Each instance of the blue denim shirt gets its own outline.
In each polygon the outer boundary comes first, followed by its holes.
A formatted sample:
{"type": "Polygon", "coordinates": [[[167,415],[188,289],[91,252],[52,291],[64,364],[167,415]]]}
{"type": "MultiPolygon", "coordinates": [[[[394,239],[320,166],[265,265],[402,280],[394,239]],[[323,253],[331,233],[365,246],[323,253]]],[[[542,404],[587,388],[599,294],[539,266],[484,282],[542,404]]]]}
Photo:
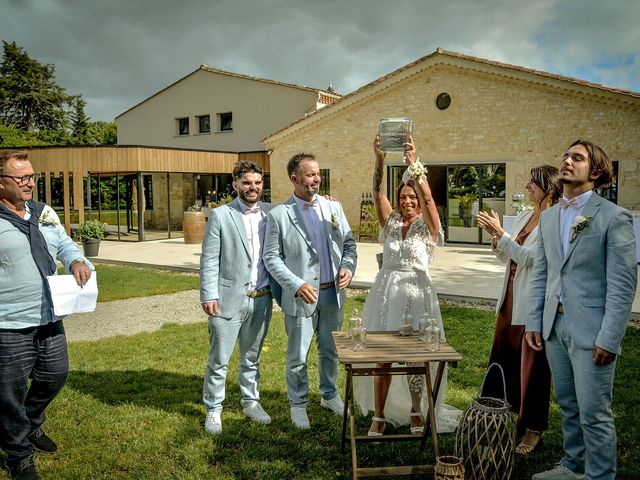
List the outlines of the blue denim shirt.
{"type": "MultiPolygon", "coordinates": [[[[31,254],[30,245],[27,237],[6,220],[0,219],[0,329],[20,329],[37,326],[60,320],[62,318],[54,316],[52,307],[47,297],[44,283],[31,254]]],[[[93,265],[87,261],[77,245],[67,234],[54,210],[47,205],[40,218],[40,230],[46,239],[51,256],[59,261],[64,265],[66,273],[70,273],[70,266],[76,260],[81,259],[94,271],[93,265]]],[[[28,207],[24,219],[30,218],[28,207]]]]}

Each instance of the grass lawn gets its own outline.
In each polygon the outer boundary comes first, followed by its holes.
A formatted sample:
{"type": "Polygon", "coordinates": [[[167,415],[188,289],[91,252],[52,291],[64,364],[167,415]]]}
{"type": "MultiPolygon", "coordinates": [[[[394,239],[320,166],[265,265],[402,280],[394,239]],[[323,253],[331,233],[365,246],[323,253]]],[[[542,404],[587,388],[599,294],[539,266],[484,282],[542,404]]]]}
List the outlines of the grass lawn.
{"type": "MultiPolygon", "coordinates": [[[[312,427],[311,431],[299,431],[290,423],[284,376],[286,341],[282,313],[275,313],[262,356],[262,403],[274,421],[268,426],[251,423],[242,415],[237,380],[237,352],[230,363],[223,420],[224,432],[218,436],[207,435],[203,430],[204,410],[201,398],[202,380],[208,349],[206,322],[186,326],[168,325],[156,332],[89,342],[73,342],[69,344],[71,372],[67,385],[48,410],[45,429],[59,444],[60,450],[53,454],[38,454],[36,462],[43,479],[318,479],[351,478],[350,450],[340,451],[340,418],[319,406],[316,353],[314,348],[308,358],[311,387],[309,411],[312,427]]],[[[494,323],[494,313],[471,308],[445,305],[442,309],[448,340],[464,357],[457,368],[449,371],[448,403],[464,409],[477,393],[488,358],[494,323]]],[[[639,387],[640,331],[631,328],[626,336],[624,353],[619,362],[615,389],[614,408],[618,427],[619,479],[638,478],[637,460],[640,454],[639,415],[636,407],[639,387]]],[[[533,473],[551,466],[561,457],[561,433],[556,403],[551,408],[551,424],[542,450],[529,458],[517,458],[513,479],[529,479],[533,473]]],[[[367,445],[358,448],[360,464],[413,464],[418,455],[417,443],[367,445]]],[[[346,307],[347,318],[354,308],[361,309],[365,294],[355,292],[346,307]]],[[[453,453],[453,435],[440,435],[441,454],[453,453]]],[[[99,266],[103,294],[109,292],[115,282],[110,282],[104,266],[99,266]]],[[[130,272],[136,291],[142,291],[141,272],[130,272]]],[[[363,433],[368,429],[369,420],[359,416],[358,425],[363,433]]],[[[167,273],[177,284],[188,283],[180,274],[167,273]]],[[[345,375],[341,371],[340,382],[343,389],[345,375]]],[[[0,479],[9,478],[2,472],[0,479]]],[[[113,270],[124,275],[124,270],[113,270]]]]}

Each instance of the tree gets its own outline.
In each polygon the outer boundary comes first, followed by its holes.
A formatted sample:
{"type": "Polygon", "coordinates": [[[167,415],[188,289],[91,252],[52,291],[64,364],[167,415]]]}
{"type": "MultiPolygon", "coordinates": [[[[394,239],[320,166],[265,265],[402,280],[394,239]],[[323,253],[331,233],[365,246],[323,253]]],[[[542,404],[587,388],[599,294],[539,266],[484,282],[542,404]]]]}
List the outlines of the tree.
{"type": "Polygon", "coordinates": [[[50,64],[45,65],[30,57],[23,48],[19,47],[15,42],[10,43],[3,41],[4,50],[2,63],[0,67],[0,119],[4,124],[26,132],[37,132],[43,130],[64,130],[66,117],[65,106],[69,103],[70,97],[65,93],[65,89],[55,82],[55,66],[50,64]]]}
{"type": "Polygon", "coordinates": [[[89,134],[90,119],[86,114],[84,110],[86,106],[86,101],[80,96],[74,96],[71,100],[72,111],[70,112],[71,122],[71,138],[74,144],[84,145],[90,143],[89,134]]]}
{"type": "Polygon", "coordinates": [[[110,122],[96,121],[90,123],[88,128],[89,132],[90,143],[97,145],[117,145],[117,130],[115,122],[110,122]]]}

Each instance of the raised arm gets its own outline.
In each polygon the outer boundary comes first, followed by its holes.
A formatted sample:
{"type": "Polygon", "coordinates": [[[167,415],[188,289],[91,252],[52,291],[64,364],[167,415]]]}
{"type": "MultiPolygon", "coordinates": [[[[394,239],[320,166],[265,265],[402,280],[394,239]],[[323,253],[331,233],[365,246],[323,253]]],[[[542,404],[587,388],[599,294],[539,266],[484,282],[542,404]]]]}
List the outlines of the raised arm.
{"type": "MultiPolygon", "coordinates": [[[[440,231],[440,220],[435,202],[432,196],[431,190],[426,176],[414,180],[417,193],[421,208],[423,218],[429,229],[432,238],[436,239],[440,231]]],[[[405,150],[404,159],[408,167],[416,163],[417,159],[415,145],[411,136],[410,141],[405,144],[405,150]]]]}
{"type": "Polygon", "coordinates": [[[374,145],[375,160],[373,176],[373,196],[375,209],[380,226],[384,227],[392,211],[392,207],[387,197],[382,190],[382,185],[384,169],[384,161],[386,153],[379,149],[380,141],[380,137],[377,135],[374,140],[374,145]]]}

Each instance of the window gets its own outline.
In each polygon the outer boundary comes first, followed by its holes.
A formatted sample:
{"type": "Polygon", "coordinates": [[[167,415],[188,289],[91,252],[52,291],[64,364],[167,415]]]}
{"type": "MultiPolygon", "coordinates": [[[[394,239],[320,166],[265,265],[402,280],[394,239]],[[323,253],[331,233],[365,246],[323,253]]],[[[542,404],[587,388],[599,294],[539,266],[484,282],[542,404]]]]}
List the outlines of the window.
{"type": "Polygon", "coordinates": [[[330,170],[328,169],[322,169],[320,170],[321,178],[321,182],[319,192],[320,195],[330,195],[330,170]]]}
{"type": "Polygon", "coordinates": [[[178,135],[188,135],[189,133],[189,118],[187,117],[183,117],[185,118],[180,118],[176,119],[178,128],[178,135]]]}
{"type": "Polygon", "coordinates": [[[199,128],[199,133],[210,133],[211,130],[210,125],[210,115],[197,116],[199,128]]]}
{"type": "Polygon", "coordinates": [[[436,105],[439,110],[446,110],[451,104],[451,98],[449,94],[445,92],[442,93],[437,96],[436,101],[436,105]]]}
{"type": "Polygon", "coordinates": [[[232,112],[228,112],[226,113],[222,113],[218,114],[219,118],[219,131],[233,131],[232,112]]]}

